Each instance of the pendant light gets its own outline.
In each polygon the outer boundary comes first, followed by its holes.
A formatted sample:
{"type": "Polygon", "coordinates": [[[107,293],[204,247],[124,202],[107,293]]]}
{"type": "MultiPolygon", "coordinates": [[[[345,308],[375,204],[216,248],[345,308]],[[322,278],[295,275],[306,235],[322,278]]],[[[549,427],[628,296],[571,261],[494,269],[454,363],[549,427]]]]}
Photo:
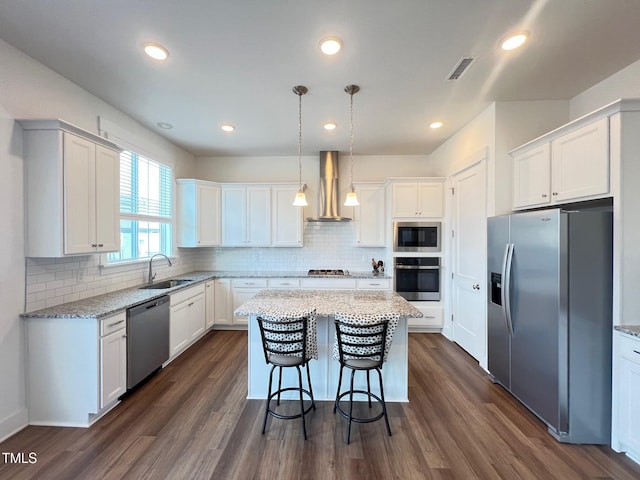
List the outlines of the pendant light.
{"type": "Polygon", "coordinates": [[[305,86],[300,85],[293,87],[293,92],[299,96],[299,107],[298,111],[299,129],[298,141],[299,179],[299,189],[293,202],[293,206],[307,206],[308,204],[304,191],[306,186],[303,186],[302,181],[302,162],[301,153],[302,131],[302,111],[301,107],[302,103],[302,95],[306,94],[308,90],[305,86]]]}
{"type": "Polygon", "coordinates": [[[356,195],[353,182],[353,163],[354,165],[353,156],[353,95],[359,91],[360,87],[357,85],[347,85],[344,90],[346,93],[350,95],[350,182],[351,180],[350,188],[350,192],[347,194],[344,206],[358,206],[359,202],[356,195]]]}

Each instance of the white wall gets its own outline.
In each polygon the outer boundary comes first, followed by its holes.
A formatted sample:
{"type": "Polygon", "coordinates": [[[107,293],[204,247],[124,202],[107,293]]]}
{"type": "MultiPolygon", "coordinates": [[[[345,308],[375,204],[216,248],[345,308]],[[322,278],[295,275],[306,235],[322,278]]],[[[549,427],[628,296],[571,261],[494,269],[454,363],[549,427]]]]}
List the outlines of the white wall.
{"type": "Polygon", "coordinates": [[[620,98],[640,98],[640,59],[630,65],[581,93],[570,100],[570,117],[572,120],[580,117],[612,102],[620,98]]]}
{"type": "MultiPolygon", "coordinates": [[[[159,161],[175,165],[177,176],[192,176],[196,165],[192,156],[136,122],[121,112],[4,42],[0,41],[0,161],[3,170],[0,176],[0,230],[2,237],[0,250],[0,386],[0,441],[27,423],[25,388],[24,341],[22,323],[19,315],[24,312],[26,297],[26,279],[30,269],[53,271],[60,270],[59,262],[51,259],[32,261],[25,267],[24,251],[22,129],[14,120],[18,118],[59,118],[94,133],[98,134],[98,117],[103,116],[124,129],[137,144],[148,145],[159,161]]],[[[109,278],[110,273],[102,272],[95,288],[119,288],[119,282],[109,278]]],[[[88,280],[97,281],[91,274],[79,283],[88,280]]],[[[93,263],[93,257],[81,257],[93,263]]]]}

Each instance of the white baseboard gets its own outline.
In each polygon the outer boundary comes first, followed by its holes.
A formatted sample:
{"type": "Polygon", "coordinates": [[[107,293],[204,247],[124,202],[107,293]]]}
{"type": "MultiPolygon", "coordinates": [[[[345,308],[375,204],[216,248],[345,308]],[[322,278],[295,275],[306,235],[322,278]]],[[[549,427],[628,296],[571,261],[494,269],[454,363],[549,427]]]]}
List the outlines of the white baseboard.
{"type": "Polygon", "coordinates": [[[28,409],[25,407],[10,415],[0,421],[0,443],[24,428],[28,425],[28,409]]]}

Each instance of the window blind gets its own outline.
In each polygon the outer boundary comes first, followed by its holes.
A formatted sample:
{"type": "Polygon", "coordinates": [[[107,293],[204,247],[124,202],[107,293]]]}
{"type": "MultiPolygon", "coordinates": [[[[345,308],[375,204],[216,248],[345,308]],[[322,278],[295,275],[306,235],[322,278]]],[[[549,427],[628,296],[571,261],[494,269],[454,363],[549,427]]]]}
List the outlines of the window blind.
{"type": "Polygon", "coordinates": [[[120,157],[120,210],[122,218],[141,219],[164,221],[170,220],[172,215],[172,187],[173,181],[171,168],[130,151],[123,151],[120,157]]]}

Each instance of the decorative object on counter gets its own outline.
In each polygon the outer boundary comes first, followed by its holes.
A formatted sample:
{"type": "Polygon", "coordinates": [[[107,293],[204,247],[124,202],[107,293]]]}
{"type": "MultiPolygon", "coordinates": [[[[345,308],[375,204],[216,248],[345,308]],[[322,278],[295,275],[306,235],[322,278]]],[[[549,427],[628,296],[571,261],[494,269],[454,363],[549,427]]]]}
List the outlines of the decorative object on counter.
{"type": "Polygon", "coordinates": [[[350,192],[347,194],[344,206],[358,206],[359,202],[355,190],[353,182],[353,166],[354,162],[353,157],[353,95],[359,91],[360,87],[357,85],[349,85],[345,87],[344,91],[350,95],[350,183],[350,192]]]}
{"type": "Polygon", "coordinates": [[[264,310],[256,317],[260,330],[264,354],[266,363],[272,365],[269,376],[268,391],[262,430],[263,435],[265,432],[268,415],[281,419],[292,419],[301,418],[304,439],[307,439],[305,416],[311,409],[315,410],[315,406],[309,368],[309,360],[313,358],[318,359],[317,342],[316,311],[312,310],[301,312],[270,310],[264,310]],[[280,406],[281,393],[294,391],[299,393],[300,413],[287,415],[277,412],[275,408],[271,408],[272,399],[276,396],[276,407],[280,406]],[[282,387],[282,367],[286,368],[295,367],[298,374],[298,387],[282,387]],[[278,389],[272,393],[273,371],[279,367],[278,389]],[[306,367],[308,390],[303,388],[301,366],[306,367]],[[304,408],[303,394],[311,400],[311,404],[304,408]]]}
{"type": "Polygon", "coordinates": [[[382,260],[376,261],[373,257],[371,264],[372,262],[373,273],[376,274],[380,273],[384,273],[384,263],[382,260]]]}
{"type": "Polygon", "coordinates": [[[392,436],[387,414],[381,369],[386,359],[399,319],[399,315],[353,314],[335,313],[335,337],[332,356],[340,361],[340,372],[333,412],[337,411],[348,421],[345,439],[345,443],[349,444],[351,427],[352,422],[361,423],[368,423],[376,421],[384,417],[388,434],[392,436]],[[357,417],[353,415],[353,400],[354,394],[366,395],[370,409],[372,405],[371,398],[375,399],[383,409],[380,413],[371,417],[357,417]],[[365,371],[367,376],[367,390],[354,389],[354,377],[356,371],[365,371]],[[368,375],[371,370],[378,372],[380,395],[372,394],[368,375]],[[341,392],[343,370],[345,367],[351,369],[350,385],[348,390],[341,392]],[[349,406],[348,413],[340,406],[340,399],[349,395],[349,406]]]}
{"type": "Polygon", "coordinates": [[[298,206],[307,206],[308,204],[304,191],[307,186],[302,184],[302,162],[301,153],[302,131],[302,111],[301,107],[302,103],[302,95],[306,94],[308,91],[307,87],[300,85],[293,87],[293,92],[299,96],[299,103],[298,116],[299,124],[298,141],[299,173],[299,189],[294,200],[293,205],[298,206]]]}

